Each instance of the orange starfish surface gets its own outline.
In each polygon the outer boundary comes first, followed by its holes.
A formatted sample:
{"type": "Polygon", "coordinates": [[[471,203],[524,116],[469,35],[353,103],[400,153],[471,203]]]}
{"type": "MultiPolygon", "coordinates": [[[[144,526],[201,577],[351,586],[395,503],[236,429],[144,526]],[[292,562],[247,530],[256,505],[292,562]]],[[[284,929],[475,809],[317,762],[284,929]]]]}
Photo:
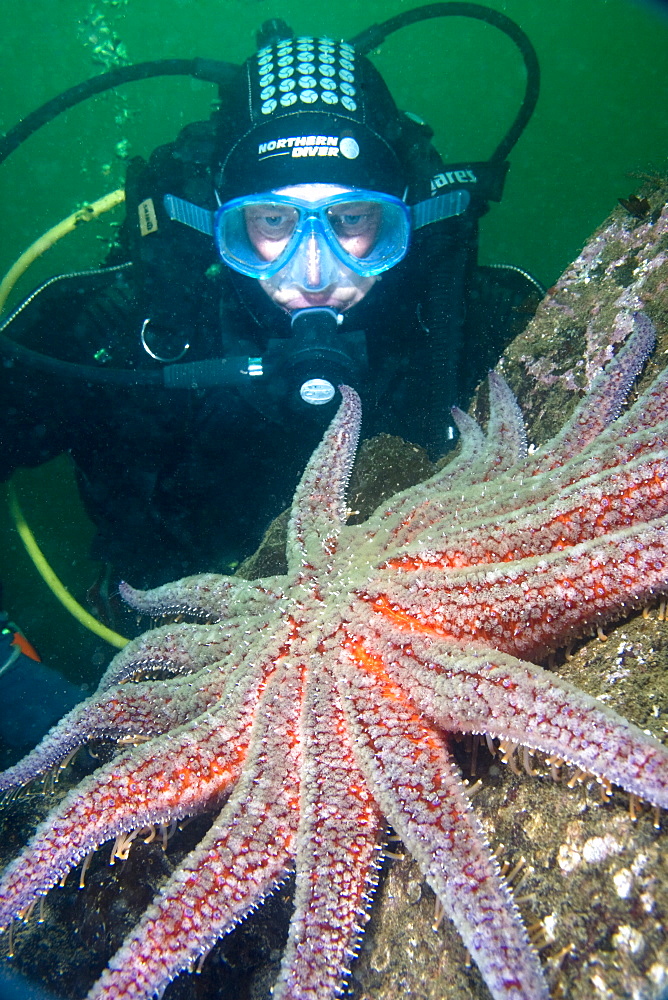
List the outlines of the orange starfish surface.
{"type": "Polygon", "coordinates": [[[338,995],[358,940],[377,872],[380,846],[388,821],[411,851],[497,1000],[547,1000],[548,990],[539,961],[462,783],[451,751],[454,734],[482,734],[534,748],[612,782],[664,809],[668,806],[668,750],[599,702],[530,662],[668,589],[667,517],[668,513],[668,371],[619,417],[627,391],[654,343],[650,320],[637,313],[632,336],[596,381],[561,432],[547,445],[527,455],[522,418],[513,396],[498,375],[490,376],[491,413],[486,436],[471,418],[456,410],[463,445],[458,458],[425,482],[389,499],[363,524],[347,527],[344,493],[356,450],[361,408],[355,392],[342,386],[343,403],[296,490],[288,534],[288,573],[251,582],[217,575],[198,575],[145,593],[123,586],[128,602],[143,613],[199,615],[200,624],[169,625],[147,633],[116,656],[96,694],[70,713],[29,756],[0,777],[2,790],[24,784],[91,738],[144,738],[76,786],[40,826],[28,847],[6,870],[0,886],[0,923],[4,928],[102,841],[208,810],[219,813],[210,830],[171,876],[89,994],[91,1000],[159,997],[168,983],[216,943],[294,869],[297,883],[288,943],[273,994],[275,1000],[326,1000],[338,995]],[[168,679],[135,680],[153,669],[168,679]]]}

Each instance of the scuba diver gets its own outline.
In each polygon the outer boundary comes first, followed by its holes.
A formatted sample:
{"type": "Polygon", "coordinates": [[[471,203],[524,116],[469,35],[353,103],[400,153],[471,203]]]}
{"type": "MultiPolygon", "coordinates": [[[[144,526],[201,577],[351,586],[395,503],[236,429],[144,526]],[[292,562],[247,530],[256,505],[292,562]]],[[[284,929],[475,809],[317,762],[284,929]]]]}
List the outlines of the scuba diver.
{"type": "MultiPolygon", "coordinates": [[[[299,476],[337,406],[337,385],[351,383],[363,397],[365,436],[388,431],[424,446],[435,459],[449,447],[448,407],[466,404],[475,384],[528,319],[544,290],[521,268],[477,264],[478,220],[501,195],[510,151],[529,118],[538,94],[538,68],[532,47],[523,32],[503,15],[478,5],[445,3],[406,12],[348,42],[296,36],[282,21],[269,21],[258,34],[258,50],[240,67],[199,60],[163,72],[186,72],[219,83],[220,102],[209,120],[188,125],[173,142],[129,163],[126,184],[126,216],[105,266],[50,279],[14,310],[0,329],[2,450],[0,476],[6,480],[18,466],[34,466],[65,452],[73,458],[84,505],[97,530],[92,555],[136,587],[150,587],[196,572],[223,572],[255,549],[269,523],[289,502],[299,476]],[[432,129],[415,115],[399,110],[380,74],[365,54],[400,26],[444,13],[479,17],[508,33],[519,46],[527,69],[527,91],[514,124],[487,162],[444,163],[432,142],[432,129]]],[[[117,70],[109,86],[142,76],[117,70]]],[[[78,91],[53,113],[83,98],[78,91]]]]}

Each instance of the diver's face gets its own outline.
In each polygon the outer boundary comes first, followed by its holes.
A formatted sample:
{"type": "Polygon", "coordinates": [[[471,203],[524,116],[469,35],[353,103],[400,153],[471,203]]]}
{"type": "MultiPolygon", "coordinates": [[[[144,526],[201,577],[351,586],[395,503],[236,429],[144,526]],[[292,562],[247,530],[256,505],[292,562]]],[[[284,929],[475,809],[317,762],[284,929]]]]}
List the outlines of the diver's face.
{"type": "MultiPolygon", "coordinates": [[[[335,255],[316,232],[307,232],[304,236],[295,256],[272,277],[260,280],[261,289],[278,305],[289,312],[314,306],[327,307],[342,313],[361,301],[378,279],[377,276],[364,277],[351,270],[335,255]]],[[[245,219],[248,236],[259,256],[266,260],[275,260],[285,248],[295,223],[290,206],[280,206],[280,211],[269,216],[257,206],[249,206],[245,219]]],[[[345,212],[346,205],[336,205],[336,214],[330,217],[330,222],[343,248],[355,257],[364,257],[375,240],[380,220],[373,214],[379,210],[373,203],[369,203],[367,212],[361,213],[357,202],[354,214],[345,212]]],[[[316,184],[300,184],[279,189],[276,193],[306,201],[313,202],[352,190],[338,185],[316,184]]]]}

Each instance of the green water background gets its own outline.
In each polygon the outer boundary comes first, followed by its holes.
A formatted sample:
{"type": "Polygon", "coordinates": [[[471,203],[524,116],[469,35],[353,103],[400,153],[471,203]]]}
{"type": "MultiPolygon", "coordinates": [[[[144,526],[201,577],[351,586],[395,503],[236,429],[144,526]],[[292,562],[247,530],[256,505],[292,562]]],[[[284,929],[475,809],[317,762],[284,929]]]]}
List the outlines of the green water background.
{"type": "MultiPolygon", "coordinates": [[[[528,268],[549,286],[578,252],[586,238],[620,198],[639,188],[643,174],[665,173],[668,147],[668,19],[658,6],[626,0],[498,0],[489,4],[518,22],[536,46],[542,70],[542,89],[536,114],[513,152],[504,200],[482,221],[481,262],[509,262],[528,268]]],[[[0,130],[4,130],[52,96],[127,57],[132,62],[160,58],[201,56],[240,62],[254,50],[254,32],[266,18],[282,17],[299,33],[350,37],[370,25],[416,5],[402,0],[343,0],[327,5],[301,0],[33,0],[28,4],[4,3],[0,8],[1,73],[0,130]]],[[[210,85],[184,78],[129,84],[119,93],[101,96],[67,113],[33,137],[0,168],[3,240],[0,249],[0,273],[4,273],[26,246],[78,206],[122,185],[125,157],[149,152],[189,122],[208,115],[216,91],[210,85]]],[[[516,112],[524,87],[523,61],[509,40],[490,26],[456,17],[416,25],[392,36],[373,57],[401,108],[418,113],[432,125],[439,150],[447,160],[484,158],[492,152],[516,112]]],[[[51,597],[25,556],[4,509],[0,515],[0,572],[7,606],[48,659],[76,678],[97,676],[112,650],[80,629],[51,597]]],[[[91,530],[79,505],[68,462],[62,458],[39,470],[18,474],[17,481],[26,514],[49,560],[80,601],[98,569],[86,556],[91,530]]],[[[91,266],[102,259],[113,219],[83,227],[38,262],[17,288],[17,297],[54,272],[91,266]]]]}

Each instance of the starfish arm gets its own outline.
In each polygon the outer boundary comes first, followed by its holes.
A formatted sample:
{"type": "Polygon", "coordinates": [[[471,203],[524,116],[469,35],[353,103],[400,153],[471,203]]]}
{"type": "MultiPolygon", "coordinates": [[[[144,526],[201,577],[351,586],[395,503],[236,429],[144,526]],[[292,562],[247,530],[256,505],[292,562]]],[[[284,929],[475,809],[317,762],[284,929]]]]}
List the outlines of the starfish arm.
{"type": "MultiPolygon", "coordinates": [[[[613,469],[639,456],[664,450],[668,429],[668,371],[664,371],[625,414],[615,419],[625,397],[653,344],[654,332],[651,322],[642,314],[635,314],[635,333],[595,381],[590,394],[582,400],[565,429],[531,456],[521,462],[521,447],[517,454],[517,464],[510,466],[500,445],[498,426],[503,420],[492,412],[488,434],[481,446],[471,425],[478,426],[467,416],[467,438],[477,443],[469,449],[476,456],[475,461],[456,459],[423,483],[398,495],[372,515],[366,526],[367,533],[389,552],[429,534],[433,537],[461,521],[460,510],[474,512],[480,520],[490,521],[518,509],[528,501],[535,504],[552,498],[556,492],[606,469],[613,469]],[[465,491],[454,506],[453,495],[459,490],[465,491]],[[493,488],[479,484],[491,478],[493,488]]],[[[514,419],[519,441],[519,410],[514,419]]],[[[504,388],[508,398],[513,399],[509,389],[504,388]]],[[[503,412],[503,404],[498,405],[499,414],[503,412]]]]}
{"type": "Polygon", "coordinates": [[[448,483],[454,476],[466,475],[471,464],[479,457],[485,446],[485,436],[480,426],[476,420],[457,406],[453,406],[450,411],[460,433],[460,448],[458,453],[441,471],[438,475],[443,475],[448,483]]]}
{"type": "Polygon", "coordinates": [[[284,620],[279,627],[267,617],[258,620],[248,619],[237,627],[219,626],[209,636],[210,628],[196,625],[180,626],[177,642],[165,642],[164,633],[172,636],[173,626],[150,633],[139,639],[126,659],[126,646],[120,653],[120,664],[113,662],[94,697],[79,704],[47,734],[37,747],[15,765],[0,774],[0,791],[26,784],[61,760],[78,747],[95,738],[120,738],[160,734],[195,718],[225,696],[228,684],[234,685],[242,662],[266,662],[267,658],[279,654],[293,627],[289,620],[284,620]],[[192,654],[199,667],[195,677],[188,675],[167,680],[125,683],[112,688],[105,687],[111,676],[124,674],[136,661],[158,663],[164,654],[171,663],[184,657],[181,645],[189,631],[193,637],[192,654]],[[150,637],[154,635],[159,636],[155,644],[150,637]]]}
{"type": "Polygon", "coordinates": [[[383,576],[365,589],[364,596],[382,618],[400,633],[423,632],[431,636],[483,643],[525,658],[536,659],[652,598],[655,593],[668,590],[668,562],[666,558],[667,517],[647,526],[641,525],[531,558],[453,570],[445,575],[435,567],[411,568],[400,576],[383,576]]]}
{"type": "Polygon", "coordinates": [[[24,852],[7,868],[0,885],[0,928],[4,927],[36,897],[44,894],[84,857],[107,839],[155,823],[164,824],[211,806],[236,780],[246,757],[251,723],[256,712],[266,677],[273,666],[269,663],[246,670],[232,689],[225,705],[194,720],[174,733],[157,737],[112,761],[73,789],[40,827],[24,852]]]}
{"type": "MultiPolygon", "coordinates": [[[[412,540],[424,524],[434,526],[434,513],[445,512],[450,508],[442,492],[447,489],[461,489],[498,475],[522,462],[527,453],[522,414],[510,389],[499,375],[493,371],[490,376],[490,419],[486,437],[474,419],[458,411],[453,413],[464,440],[463,453],[424,483],[392,498],[391,510],[394,520],[401,524],[402,534],[393,533],[391,540],[394,545],[412,540]]],[[[589,473],[572,462],[573,457],[595,442],[599,450],[604,443],[595,441],[615,419],[634,380],[651,351],[655,341],[655,331],[651,322],[642,312],[634,316],[634,331],[628,341],[595,380],[590,391],[583,399],[562,431],[526,462],[526,474],[535,476],[569,463],[571,482],[602,467],[600,459],[592,458],[589,473]]],[[[668,372],[663,372],[620,421],[612,437],[606,467],[619,461],[619,434],[633,428],[650,428],[666,420],[668,405],[668,372]]],[[[382,508],[371,518],[370,528],[380,527],[385,516],[382,508]]]]}
{"type": "MultiPolygon", "coordinates": [[[[658,806],[668,809],[668,748],[594,698],[538,666],[495,651],[474,652],[417,637],[394,658],[390,672],[396,683],[400,677],[402,685],[426,716],[442,728],[459,732],[484,733],[527,746],[576,765],[586,772],[608,780],[658,806]]],[[[379,649],[386,644],[378,637],[379,649]]]]}
{"type": "Polygon", "coordinates": [[[97,693],[133,678],[137,674],[158,670],[172,674],[195,672],[223,659],[230,651],[234,643],[218,625],[172,624],[149,631],[128,643],[112,660],[97,689],[97,693]]]}
{"type": "Polygon", "coordinates": [[[167,681],[143,682],[109,689],[100,696],[88,699],[76,706],[50,731],[34,749],[15,765],[0,774],[0,792],[25,784],[55,765],[73,751],[94,739],[116,739],[155,736],[181,725],[210,708],[220,696],[221,685],[213,674],[206,684],[201,677],[196,686],[181,678],[171,682],[167,681]]]}
{"type": "Polygon", "coordinates": [[[494,1000],[548,1000],[549,995],[537,955],[530,944],[518,910],[489,847],[483,830],[473,811],[442,736],[423,719],[389,675],[381,659],[368,653],[360,640],[348,643],[350,669],[341,673],[340,689],[351,732],[355,734],[355,754],[385,815],[413,854],[475,961],[494,1000]]]}
{"type": "Polygon", "coordinates": [[[668,421],[656,427],[644,428],[625,438],[621,448],[616,424],[581,454],[561,467],[534,476],[531,456],[524,465],[491,480],[489,484],[473,486],[461,493],[434,491],[430,479],[421,485],[421,502],[415,506],[415,515],[408,516],[393,504],[381,523],[376,513],[366,525],[368,533],[373,537],[376,549],[397,555],[403,549],[422,546],[432,548],[441,537],[449,544],[455,542],[458,535],[467,531],[478,538],[482,529],[498,533],[502,530],[513,530],[514,518],[535,515],[539,524],[542,511],[587,491],[590,487],[601,488],[602,498],[608,482],[613,489],[632,464],[638,469],[667,463],[668,421]]]}
{"type": "Polygon", "coordinates": [[[311,457],[296,491],[288,531],[287,556],[290,573],[321,564],[324,556],[330,558],[336,548],[336,539],[346,519],[345,493],[356,453],[361,421],[361,407],[359,397],[354,390],[341,385],[340,390],[343,400],[322,441],[311,457]]]}
{"type": "Polygon", "coordinates": [[[338,994],[342,977],[349,966],[361,925],[365,922],[369,891],[376,885],[378,844],[384,821],[354,758],[340,699],[326,657],[322,656],[317,671],[312,671],[307,683],[302,724],[304,752],[301,768],[300,810],[301,818],[296,840],[296,870],[295,909],[280,973],[273,992],[273,1000],[329,1000],[338,994]]]}
{"type": "MultiPolygon", "coordinates": [[[[566,489],[597,475],[613,474],[624,468],[627,463],[642,458],[650,460],[655,456],[665,455],[668,421],[665,413],[662,420],[648,425],[640,418],[633,418],[633,424],[626,424],[626,418],[631,414],[630,410],[605,429],[598,438],[568,461],[547,469],[540,468],[544,461],[546,465],[550,464],[539,449],[523,466],[501,478],[498,484],[500,499],[499,513],[513,509],[510,505],[513,489],[526,497],[530,494],[532,502],[537,502],[540,495],[548,498],[556,491],[566,489]],[[552,494],[549,489],[552,483],[552,494]]],[[[499,501],[493,498],[489,508],[491,515],[499,501]]]]}
{"type": "Polygon", "coordinates": [[[549,494],[542,489],[530,493],[522,507],[491,519],[483,514],[464,525],[442,520],[432,523],[419,537],[390,559],[386,565],[397,571],[423,570],[432,567],[447,571],[453,568],[507,562],[560,550],[595,537],[611,534],[616,530],[634,525],[654,522],[668,513],[668,451],[664,450],[628,462],[614,470],[604,470],[549,494]]]}
{"type": "Polygon", "coordinates": [[[505,381],[497,372],[491,371],[488,377],[490,412],[487,430],[485,449],[479,460],[471,469],[471,483],[482,482],[516,465],[526,457],[527,451],[526,433],[522,413],[514,395],[505,381]]]}
{"type": "Polygon", "coordinates": [[[618,423],[619,430],[624,433],[645,428],[655,428],[665,424],[668,419],[668,369],[663,369],[652,383],[639,397],[626,413],[621,416],[618,423]]]}
{"type": "Polygon", "coordinates": [[[472,468],[482,455],[486,446],[485,435],[476,420],[455,405],[450,411],[460,434],[460,446],[458,452],[448,464],[428,479],[394,495],[391,499],[391,505],[380,507],[365,523],[365,529],[372,535],[383,528],[386,520],[389,516],[403,524],[409,525],[416,521],[420,524],[422,509],[429,509],[436,495],[442,495],[444,491],[464,488],[470,485],[472,468]]]}
{"type": "Polygon", "coordinates": [[[299,717],[301,711],[302,665],[282,668],[268,681],[258,708],[243,776],[208,834],[173,874],[88,995],[88,1000],[146,1000],[160,995],[175,976],[209,951],[215,942],[258,905],[287,872],[292,860],[298,819],[300,754],[299,717]]]}
{"type": "Polygon", "coordinates": [[[644,313],[635,313],[633,320],[633,332],[615,356],[595,378],[588,392],[561,430],[540,452],[533,467],[538,472],[560,465],[582,450],[599,435],[618,415],[632,385],[654,347],[656,340],[654,325],[644,313]]]}
{"type": "Polygon", "coordinates": [[[487,437],[473,418],[456,407],[452,407],[452,414],[461,436],[461,450],[454,459],[423,483],[415,485],[391,498],[391,504],[376,511],[364,526],[370,536],[375,536],[379,531],[388,536],[387,547],[404,544],[412,539],[433,522],[435,509],[441,517],[449,507],[443,501],[446,492],[470,488],[471,483],[479,483],[521,461],[526,455],[526,435],[521,411],[513,394],[501,376],[493,372],[489,375],[490,409],[490,426],[487,437]]]}
{"type": "Polygon", "coordinates": [[[119,591],[124,600],[136,611],[153,617],[182,614],[218,622],[236,614],[261,612],[272,605],[280,595],[274,592],[271,586],[272,580],[264,580],[261,585],[243,579],[213,574],[201,574],[182,579],[147,591],[136,590],[123,581],[119,585],[119,591]]]}

